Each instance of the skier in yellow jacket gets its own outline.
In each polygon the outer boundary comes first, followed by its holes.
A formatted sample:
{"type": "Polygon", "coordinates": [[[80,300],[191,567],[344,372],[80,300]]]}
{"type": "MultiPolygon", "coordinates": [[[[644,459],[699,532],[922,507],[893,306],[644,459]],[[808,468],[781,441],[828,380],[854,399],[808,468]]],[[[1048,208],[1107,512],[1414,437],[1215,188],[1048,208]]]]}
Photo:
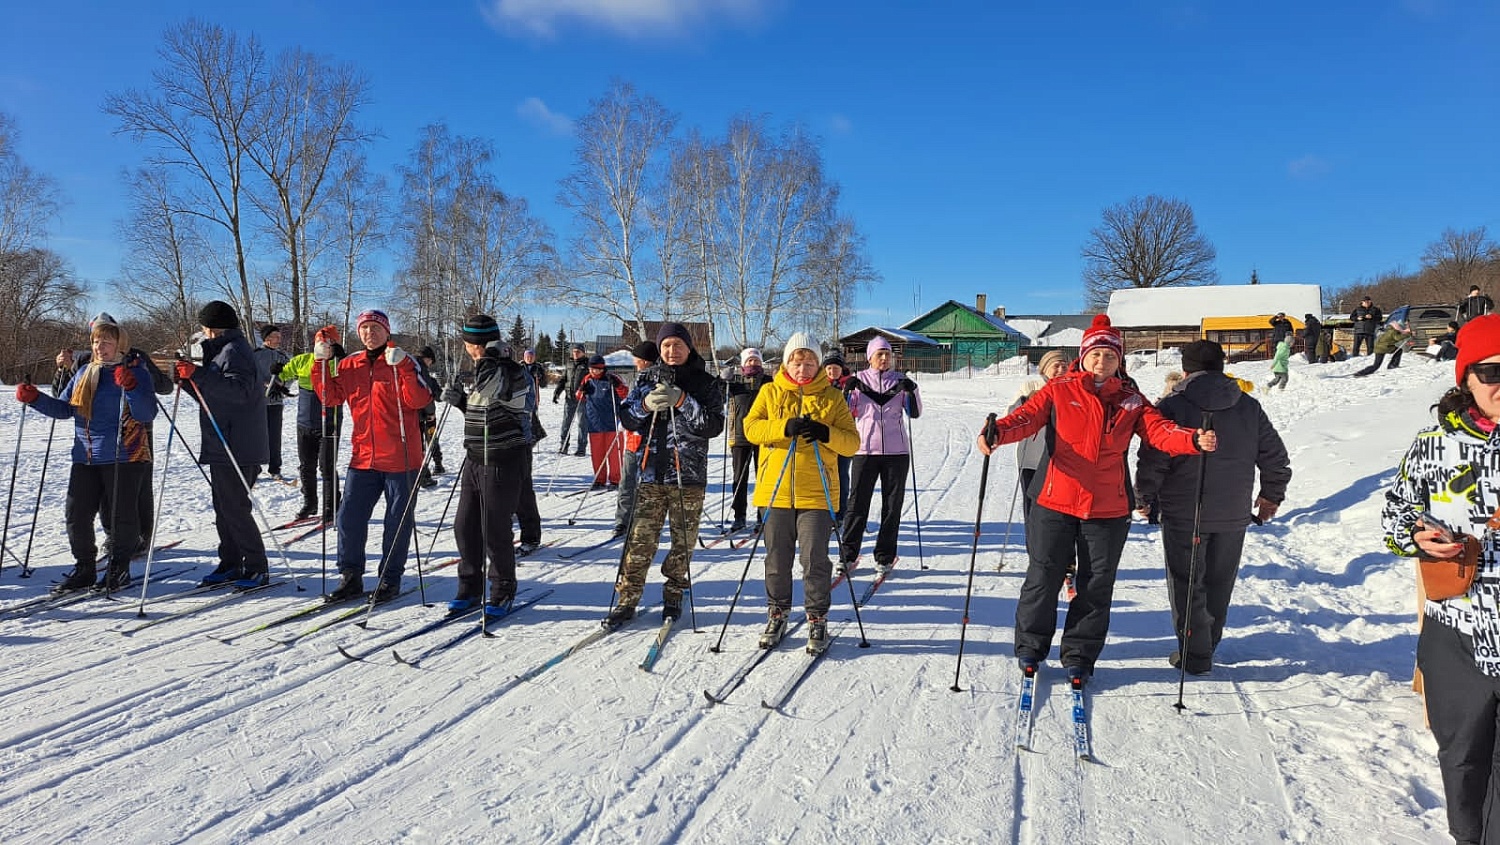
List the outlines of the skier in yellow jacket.
{"type": "Polygon", "coordinates": [[[852,456],[859,447],[859,435],[842,392],[831,384],[820,366],[821,354],[817,342],[800,331],[789,339],[783,351],[783,361],[772,382],[762,388],[743,422],[746,438],[760,447],[754,503],[767,514],[762,531],[766,548],[765,573],[769,620],[760,641],[761,648],[773,648],[785,633],[791,604],[793,555],[799,545],[804,579],[804,603],[808,618],[808,652],[817,654],[828,647],[826,616],[829,608],[832,564],[828,551],[833,522],[832,503],[839,501],[838,456],[852,456]]]}

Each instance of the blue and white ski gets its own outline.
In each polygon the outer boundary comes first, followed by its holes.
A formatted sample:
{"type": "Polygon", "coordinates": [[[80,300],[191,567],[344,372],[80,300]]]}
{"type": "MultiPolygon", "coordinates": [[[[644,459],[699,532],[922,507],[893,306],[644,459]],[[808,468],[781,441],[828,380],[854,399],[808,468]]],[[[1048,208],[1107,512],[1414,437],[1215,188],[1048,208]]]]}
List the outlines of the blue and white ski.
{"type": "Polygon", "coordinates": [[[1015,731],[1015,744],[1018,749],[1030,750],[1034,720],[1034,714],[1036,679],[1039,671],[1037,667],[1023,668],[1023,675],[1021,693],[1017,709],[1017,717],[1015,731]]]}

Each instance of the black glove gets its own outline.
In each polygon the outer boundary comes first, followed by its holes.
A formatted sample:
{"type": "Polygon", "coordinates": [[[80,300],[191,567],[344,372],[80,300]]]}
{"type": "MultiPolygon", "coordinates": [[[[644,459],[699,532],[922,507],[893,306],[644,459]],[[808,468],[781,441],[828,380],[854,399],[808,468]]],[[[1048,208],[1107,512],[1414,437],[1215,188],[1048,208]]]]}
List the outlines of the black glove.
{"type": "Polygon", "coordinates": [[[903,377],[898,384],[898,389],[909,393],[917,391],[917,384],[908,377],[903,377]]]}
{"type": "Polygon", "coordinates": [[[863,392],[863,384],[860,379],[854,377],[850,377],[844,387],[845,394],[851,394],[855,392],[863,392]]]}
{"type": "Polygon", "coordinates": [[[595,382],[591,380],[585,381],[581,387],[581,392],[588,396],[592,396],[595,389],[595,382]]]}
{"type": "Polygon", "coordinates": [[[285,362],[278,362],[271,367],[270,371],[271,377],[279,377],[285,365],[285,362]]]}
{"type": "Polygon", "coordinates": [[[807,430],[807,424],[809,421],[803,417],[793,417],[786,421],[784,432],[786,436],[793,439],[804,434],[807,430]]]}
{"type": "Polygon", "coordinates": [[[552,399],[552,404],[559,404],[559,394],[555,393],[552,399]]]}
{"type": "Polygon", "coordinates": [[[831,433],[828,425],[804,416],[801,435],[806,442],[828,442],[831,433]]]}
{"type": "Polygon", "coordinates": [[[457,406],[463,406],[466,402],[466,397],[462,389],[456,383],[447,387],[443,392],[442,397],[442,401],[450,405],[457,406]]]}

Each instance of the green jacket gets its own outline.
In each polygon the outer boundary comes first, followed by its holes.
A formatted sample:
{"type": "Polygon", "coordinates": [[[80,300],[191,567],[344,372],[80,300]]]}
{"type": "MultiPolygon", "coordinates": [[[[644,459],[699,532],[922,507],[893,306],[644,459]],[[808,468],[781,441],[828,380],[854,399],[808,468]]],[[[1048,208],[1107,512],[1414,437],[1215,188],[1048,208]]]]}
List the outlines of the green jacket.
{"type": "Polygon", "coordinates": [[[1282,340],[1277,345],[1272,361],[1271,372],[1276,373],[1287,373],[1289,368],[1289,360],[1291,352],[1290,343],[1286,340],[1282,340]]]}
{"type": "Polygon", "coordinates": [[[1410,338],[1409,334],[1393,327],[1388,327],[1374,342],[1374,353],[1382,355],[1390,355],[1403,346],[1410,338]]]}

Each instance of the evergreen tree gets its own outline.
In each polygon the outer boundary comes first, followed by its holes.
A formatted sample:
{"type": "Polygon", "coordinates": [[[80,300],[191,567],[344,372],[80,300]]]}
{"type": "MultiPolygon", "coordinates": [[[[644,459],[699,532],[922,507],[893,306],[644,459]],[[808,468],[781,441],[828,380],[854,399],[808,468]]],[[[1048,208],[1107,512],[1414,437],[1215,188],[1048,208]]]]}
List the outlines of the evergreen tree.
{"type": "Polygon", "coordinates": [[[508,341],[518,356],[520,352],[530,345],[525,326],[521,316],[518,313],[510,330],[508,341]]]}
{"type": "Polygon", "coordinates": [[[554,360],[555,347],[550,336],[546,333],[541,333],[538,337],[535,346],[537,360],[541,362],[548,362],[554,360]]]}
{"type": "Polygon", "coordinates": [[[565,329],[560,326],[557,336],[554,351],[555,358],[551,359],[553,363],[557,363],[562,364],[566,362],[563,359],[568,348],[568,338],[565,329]]]}

